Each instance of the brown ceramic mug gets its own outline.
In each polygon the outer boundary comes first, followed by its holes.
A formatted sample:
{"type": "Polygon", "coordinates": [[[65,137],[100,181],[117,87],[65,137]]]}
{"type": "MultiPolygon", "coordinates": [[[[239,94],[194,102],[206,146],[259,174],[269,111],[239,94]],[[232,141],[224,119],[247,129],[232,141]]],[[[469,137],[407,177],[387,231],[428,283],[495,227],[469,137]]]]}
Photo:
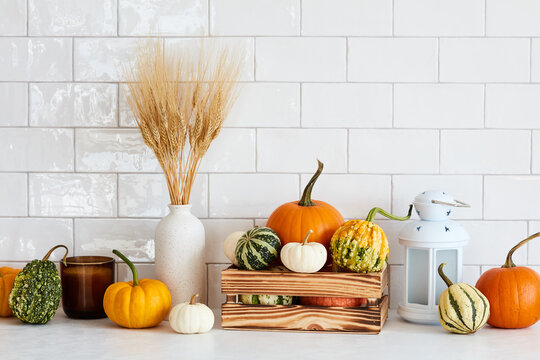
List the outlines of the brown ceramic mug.
{"type": "Polygon", "coordinates": [[[103,299],[105,291],[109,285],[114,284],[115,270],[115,261],[112,257],[98,256],[77,256],[65,258],[60,262],[61,276],[63,309],[66,315],[71,318],[90,319],[102,318],[106,317],[103,307],[103,299]]]}

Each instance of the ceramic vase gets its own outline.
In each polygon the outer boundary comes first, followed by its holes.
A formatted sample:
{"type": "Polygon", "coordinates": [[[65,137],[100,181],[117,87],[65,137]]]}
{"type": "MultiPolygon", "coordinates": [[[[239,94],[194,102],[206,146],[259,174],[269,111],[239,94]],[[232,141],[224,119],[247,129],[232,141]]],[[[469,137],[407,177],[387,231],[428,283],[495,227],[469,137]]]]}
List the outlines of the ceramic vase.
{"type": "Polygon", "coordinates": [[[188,301],[193,294],[198,293],[202,303],[206,299],[205,268],[205,233],[203,225],[200,220],[191,213],[191,205],[169,205],[170,213],[160,221],[156,229],[155,240],[155,266],[157,279],[165,283],[171,292],[173,306],[179,303],[188,301]]]}

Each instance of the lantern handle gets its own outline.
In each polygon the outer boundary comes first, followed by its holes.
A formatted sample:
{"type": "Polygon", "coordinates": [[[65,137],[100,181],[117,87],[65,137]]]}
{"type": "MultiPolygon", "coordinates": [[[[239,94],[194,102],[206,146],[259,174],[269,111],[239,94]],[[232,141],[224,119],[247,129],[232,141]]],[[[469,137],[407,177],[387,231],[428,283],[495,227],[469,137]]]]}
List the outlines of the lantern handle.
{"type": "Polygon", "coordinates": [[[454,200],[454,203],[450,203],[442,201],[437,200],[433,200],[430,202],[437,204],[446,205],[456,207],[470,207],[470,205],[464,202],[458,200],[454,200]]]}

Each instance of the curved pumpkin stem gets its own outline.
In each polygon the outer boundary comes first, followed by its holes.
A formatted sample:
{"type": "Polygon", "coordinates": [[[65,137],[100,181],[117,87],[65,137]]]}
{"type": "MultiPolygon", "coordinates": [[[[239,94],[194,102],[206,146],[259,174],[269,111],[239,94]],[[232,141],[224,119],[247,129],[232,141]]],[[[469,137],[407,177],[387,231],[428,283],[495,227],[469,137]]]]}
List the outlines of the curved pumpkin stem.
{"type": "Polygon", "coordinates": [[[313,230],[309,230],[304,239],[302,243],[302,245],[306,245],[307,243],[307,241],[309,237],[311,234],[312,232],[313,234],[313,230]]]}
{"type": "Polygon", "coordinates": [[[512,259],[512,256],[515,251],[523,245],[529,241],[540,236],[540,232],[534,234],[519,242],[518,244],[511,248],[506,258],[506,261],[504,265],[502,265],[502,268],[507,268],[516,267],[516,266],[512,259]]]}
{"type": "Polygon", "coordinates": [[[408,220],[410,218],[412,211],[413,206],[412,203],[409,207],[408,214],[405,216],[397,216],[389,213],[382,209],[378,207],[371,209],[365,221],[372,222],[376,214],[379,213],[384,216],[388,218],[393,220],[404,221],[408,220]]]}
{"type": "Polygon", "coordinates": [[[132,272],[133,276],[133,286],[139,286],[139,283],[138,272],[136,268],[132,262],[124,255],[119,251],[115,249],[112,252],[123,260],[130,268],[132,272]]]}
{"type": "Polygon", "coordinates": [[[322,172],[324,166],[322,162],[317,159],[318,164],[318,168],[317,170],[308,183],[305,188],[301,198],[298,203],[299,206],[303,206],[307,207],[315,205],[311,199],[311,195],[313,187],[316,181],[322,172]]]}
{"type": "Polygon", "coordinates": [[[449,278],[444,274],[443,269],[443,267],[447,264],[445,263],[441,263],[438,268],[438,273],[440,277],[441,277],[448,287],[452,286],[453,284],[449,278]]]}
{"type": "Polygon", "coordinates": [[[62,260],[65,266],[66,264],[66,258],[68,254],[69,250],[68,249],[65,245],[61,245],[61,244],[55,246],[47,252],[45,256],[43,257],[42,261],[44,261],[48,260],[51,255],[56,249],[61,247],[65,249],[66,251],[66,252],[62,260]]]}
{"type": "Polygon", "coordinates": [[[191,298],[189,304],[192,305],[196,304],[195,299],[200,295],[198,294],[193,294],[191,298]]]}

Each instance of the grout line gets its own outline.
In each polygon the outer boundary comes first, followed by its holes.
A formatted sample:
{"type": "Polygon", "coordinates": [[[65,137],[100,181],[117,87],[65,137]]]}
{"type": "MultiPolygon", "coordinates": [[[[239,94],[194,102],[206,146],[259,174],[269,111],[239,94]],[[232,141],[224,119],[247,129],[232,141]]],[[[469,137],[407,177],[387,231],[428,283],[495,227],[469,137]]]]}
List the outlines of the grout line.
{"type": "Polygon", "coordinates": [[[116,36],[119,37],[119,23],[120,19],[119,8],[120,7],[119,4],[121,0],[116,0],[116,10],[117,14],[116,15],[116,36]]]}
{"type": "MultiPolygon", "coordinates": [[[[478,85],[478,86],[486,84],[493,85],[527,85],[531,84],[535,85],[539,85],[540,81],[536,81],[530,82],[529,80],[523,81],[509,81],[505,82],[497,81],[479,81],[475,82],[467,81],[419,81],[415,82],[409,81],[382,80],[378,81],[373,80],[369,81],[363,81],[349,80],[348,83],[358,84],[375,85],[385,84],[388,85],[394,84],[407,85],[432,85],[436,84],[445,85],[478,85]]],[[[125,81],[111,80],[100,80],[95,80],[10,80],[0,80],[0,84],[5,83],[9,84],[14,83],[29,83],[29,82],[37,84],[71,84],[75,83],[80,84],[93,84],[97,85],[108,84],[114,85],[125,84],[125,81]]],[[[302,83],[311,84],[331,85],[334,84],[344,84],[344,81],[309,80],[300,79],[298,80],[241,80],[237,82],[240,84],[257,84],[261,85],[266,84],[273,84],[290,85],[302,83]]]]}
{"type": "Polygon", "coordinates": [[[29,1],[31,0],[26,0],[26,35],[28,38],[29,32],[29,14],[30,10],[29,9],[29,1]]]}
{"type": "Polygon", "coordinates": [[[211,0],[207,0],[207,19],[208,33],[208,37],[213,37],[211,29],[211,12],[210,7],[211,9],[211,3],[210,5],[211,0]]]}
{"type": "Polygon", "coordinates": [[[395,35],[395,0],[392,0],[391,6],[392,18],[391,29],[392,37],[396,36],[395,35]]]}
{"type": "Polygon", "coordinates": [[[486,37],[487,37],[487,0],[484,0],[484,23],[483,32],[484,32],[483,36],[486,37]]]}
{"type": "Polygon", "coordinates": [[[299,24],[300,28],[299,30],[300,36],[303,36],[304,31],[303,30],[303,1],[305,0],[299,0],[300,13],[299,20],[299,24]]]}

